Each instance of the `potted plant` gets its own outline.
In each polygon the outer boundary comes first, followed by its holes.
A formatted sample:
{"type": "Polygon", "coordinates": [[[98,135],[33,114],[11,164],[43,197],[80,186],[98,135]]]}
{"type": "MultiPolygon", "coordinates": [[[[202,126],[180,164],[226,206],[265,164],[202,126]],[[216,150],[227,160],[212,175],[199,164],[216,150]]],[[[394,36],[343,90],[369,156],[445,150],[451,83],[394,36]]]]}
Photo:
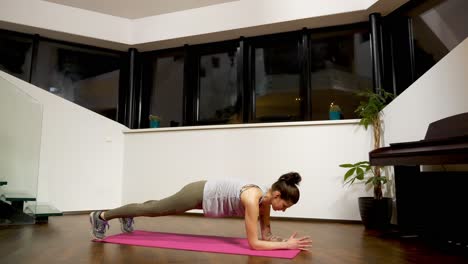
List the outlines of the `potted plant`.
{"type": "Polygon", "coordinates": [[[333,101],[330,105],[329,112],[329,116],[330,120],[337,120],[341,119],[341,109],[339,105],[336,104],[335,105],[333,101]]]}
{"type": "Polygon", "coordinates": [[[160,125],[161,117],[156,115],[151,115],[150,113],[149,118],[150,124],[150,128],[158,128],[160,125]]]}
{"type": "MultiPolygon", "coordinates": [[[[345,185],[351,185],[357,181],[365,181],[365,185],[371,184],[373,187],[373,197],[359,197],[359,208],[362,220],[364,224],[367,228],[380,228],[389,226],[392,212],[392,202],[391,198],[384,198],[382,190],[384,185],[388,180],[387,176],[382,175],[382,168],[378,166],[370,166],[369,161],[360,161],[353,164],[341,164],[340,167],[348,169],[344,175],[344,181],[345,185]]],[[[366,98],[366,101],[361,101],[359,106],[355,111],[361,119],[359,124],[366,129],[371,125],[373,129],[373,149],[380,148],[382,131],[381,111],[395,96],[379,88],[375,92],[370,90],[359,92],[358,96],[366,98]]]]}

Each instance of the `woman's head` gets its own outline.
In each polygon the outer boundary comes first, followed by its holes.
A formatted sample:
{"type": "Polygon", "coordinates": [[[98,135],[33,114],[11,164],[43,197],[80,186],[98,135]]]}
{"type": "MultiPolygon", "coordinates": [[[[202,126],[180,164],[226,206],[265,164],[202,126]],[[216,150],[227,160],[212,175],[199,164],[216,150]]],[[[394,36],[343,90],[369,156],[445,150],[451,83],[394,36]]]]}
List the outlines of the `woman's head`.
{"type": "Polygon", "coordinates": [[[271,191],[273,195],[273,199],[272,204],[274,210],[284,210],[298,202],[300,195],[299,190],[297,186],[301,180],[301,176],[296,172],[290,172],[281,176],[271,187],[271,191]]]}

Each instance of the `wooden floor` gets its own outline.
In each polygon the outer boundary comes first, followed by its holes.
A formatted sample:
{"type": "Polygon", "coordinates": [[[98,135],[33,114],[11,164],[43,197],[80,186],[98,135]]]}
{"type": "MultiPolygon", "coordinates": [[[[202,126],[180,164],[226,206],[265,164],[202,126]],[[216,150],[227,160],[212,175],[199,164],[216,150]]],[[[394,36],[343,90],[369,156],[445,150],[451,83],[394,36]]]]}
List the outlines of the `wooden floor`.
{"type": "MultiPolygon", "coordinates": [[[[366,231],[360,224],[345,224],[321,222],[305,222],[286,220],[273,220],[272,228],[275,233],[286,237],[295,231],[312,236],[313,240],[313,249],[309,252],[302,252],[292,260],[199,252],[98,243],[91,242],[88,219],[88,215],[68,215],[59,217],[51,217],[48,224],[41,224],[21,226],[0,227],[0,264],[11,263],[143,263],[263,263],[345,263],[349,264],[356,263],[468,263],[468,257],[463,252],[448,250],[421,242],[416,239],[404,239],[384,236],[366,231]]],[[[137,229],[192,234],[206,234],[223,236],[244,237],[244,227],[242,219],[212,219],[199,216],[188,216],[184,215],[155,218],[136,218],[137,229]]],[[[120,233],[119,222],[113,219],[108,235],[120,233]]]]}

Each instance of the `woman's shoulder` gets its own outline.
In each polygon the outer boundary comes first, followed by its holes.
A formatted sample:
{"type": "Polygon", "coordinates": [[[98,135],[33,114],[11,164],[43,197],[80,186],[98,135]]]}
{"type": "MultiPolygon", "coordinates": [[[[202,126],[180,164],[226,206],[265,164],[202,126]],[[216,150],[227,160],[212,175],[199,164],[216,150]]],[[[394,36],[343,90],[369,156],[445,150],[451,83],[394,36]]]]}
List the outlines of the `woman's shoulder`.
{"type": "Polygon", "coordinates": [[[247,189],[241,193],[241,197],[240,197],[244,204],[252,204],[258,206],[259,200],[263,195],[264,194],[262,190],[259,188],[249,188],[247,189]]]}

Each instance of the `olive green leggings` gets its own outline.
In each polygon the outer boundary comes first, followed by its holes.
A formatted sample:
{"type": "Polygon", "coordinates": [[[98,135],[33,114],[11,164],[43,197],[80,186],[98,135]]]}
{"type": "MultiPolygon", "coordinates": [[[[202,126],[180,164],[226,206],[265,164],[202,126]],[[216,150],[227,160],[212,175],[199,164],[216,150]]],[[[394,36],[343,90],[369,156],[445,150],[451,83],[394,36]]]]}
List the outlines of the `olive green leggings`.
{"type": "Polygon", "coordinates": [[[136,203],[130,204],[111,210],[105,212],[104,215],[105,220],[110,220],[115,218],[132,217],[145,216],[152,217],[169,215],[180,214],[192,209],[202,209],[203,192],[206,181],[197,181],[189,184],[185,186],[177,193],[161,200],[152,200],[141,203],[136,203]]]}

